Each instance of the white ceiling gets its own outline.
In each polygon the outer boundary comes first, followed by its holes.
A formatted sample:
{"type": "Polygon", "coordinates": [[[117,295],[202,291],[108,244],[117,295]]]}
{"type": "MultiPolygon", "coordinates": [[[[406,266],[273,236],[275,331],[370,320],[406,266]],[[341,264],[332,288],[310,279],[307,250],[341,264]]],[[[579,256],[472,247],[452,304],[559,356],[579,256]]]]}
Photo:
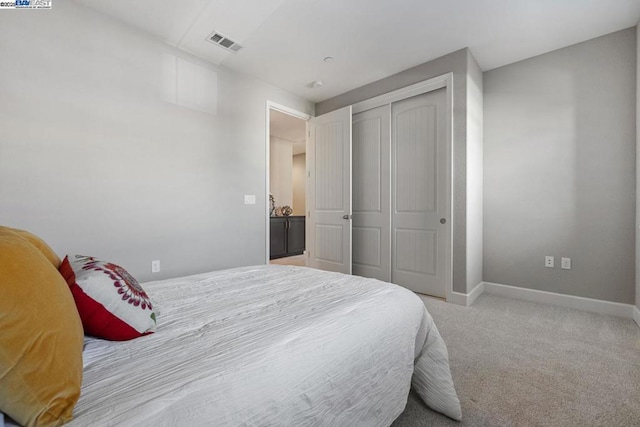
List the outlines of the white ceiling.
{"type": "Polygon", "coordinates": [[[148,32],[170,44],[216,64],[248,74],[315,102],[323,100],[468,46],[484,71],[636,25],[640,19],[640,0],[285,0],[76,0],[76,1],[148,32]],[[235,55],[204,40],[215,29],[243,45],[244,49],[235,55]],[[309,83],[321,79],[325,85],[320,88],[310,88],[309,83]],[[335,60],[328,64],[322,60],[331,55],[335,60]]]}

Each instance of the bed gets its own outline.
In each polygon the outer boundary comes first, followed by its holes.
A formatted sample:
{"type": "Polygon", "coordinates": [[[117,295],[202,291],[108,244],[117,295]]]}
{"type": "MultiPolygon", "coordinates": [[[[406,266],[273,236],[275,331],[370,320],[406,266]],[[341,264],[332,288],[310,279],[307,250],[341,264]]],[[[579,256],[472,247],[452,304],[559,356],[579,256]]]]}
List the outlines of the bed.
{"type": "Polygon", "coordinates": [[[461,417],[460,405],[452,382],[446,347],[422,301],[409,290],[381,281],[299,267],[271,265],[238,268],[143,284],[144,291],[122,267],[85,256],[66,257],[62,262],[44,245],[49,258],[11,229],[0,230],[6,302],[3,298],[3,350],[1,387],[3,407],[30,425],[57,425],[72,418],[68,426],[144,425],[286,426],[389,426],[404,409],[411,386],[431,408],[458,421],[461,417]],[[136,335],[101,339],[82,335],[95,326],[110,326],[106,331],[136,335]],[[16,294],[38,309],[15,311],[16,294]],[[140,316],[146,323],[139,326],[126,310],[140,316]],[[94,289],[110,297],[102,301],[94,289]],[[84,297],[99,298],[88,305],[84,297]]]}
{"type": "Polygon", "coordinates": [[[86,338],[83,354],[84,371],[81,396],[75,408],[70,426],[103,425],[260,425],[283,425],[388,426],[404,410],[411,384],[429,407],[454,419],[461,419],[460,405],[451,379],[446,348],[431,317],[418,297],[404,288],[374,280],[300,267],[268,265],[240,268],[148,283],[143,286],[154,302],[158,320],[157,332],[131,341],[117,342],[86,338]]]}

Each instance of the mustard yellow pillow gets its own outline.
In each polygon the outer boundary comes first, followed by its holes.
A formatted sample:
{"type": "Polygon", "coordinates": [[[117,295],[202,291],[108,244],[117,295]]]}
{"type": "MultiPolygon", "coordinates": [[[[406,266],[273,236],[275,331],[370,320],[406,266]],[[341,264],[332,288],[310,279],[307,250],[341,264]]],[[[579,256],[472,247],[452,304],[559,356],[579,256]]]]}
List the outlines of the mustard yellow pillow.
{"type": "Polygon", "coordinates": [[[79,398],[82,379],[82,361],[83,329],[73,298],[63,277],[39,250],[16,232],[3,228],[0,232],[0,410],[22,425],[31,426],[51,426],[60,425],[70,420],[74,406],[79,398]]]}
{"type": "Polygon", "coordinates": [[[0,227],[0,231],[7,229],[15,232],[27,240],[39,250],[54,266],[57,269],[61,266],[61,259],[46,242],[39,237],[27,231],[1,226],[0,227]]]}

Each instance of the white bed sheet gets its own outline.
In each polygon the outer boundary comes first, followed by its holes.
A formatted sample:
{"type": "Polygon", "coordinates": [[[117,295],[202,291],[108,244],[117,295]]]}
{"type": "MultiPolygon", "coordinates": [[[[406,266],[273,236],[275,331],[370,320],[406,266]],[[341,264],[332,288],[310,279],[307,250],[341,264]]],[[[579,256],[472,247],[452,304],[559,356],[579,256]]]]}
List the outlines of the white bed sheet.
{"type": "Polygon", "coordinates": [[[157,333],[127,342],[112,342],[88,338],[84,350],[84,376],[81,396],[70,425],[149,425],[270,426],[283,425],[388,426],[404,409],[411,383],[429,406],[455,419],[461,419],[460,406],[451,378],[446,347],[420,299],[404,288],[374,280],[298,267],[270,265],[240,268],[143,284],[158,313],[157,333]]]}

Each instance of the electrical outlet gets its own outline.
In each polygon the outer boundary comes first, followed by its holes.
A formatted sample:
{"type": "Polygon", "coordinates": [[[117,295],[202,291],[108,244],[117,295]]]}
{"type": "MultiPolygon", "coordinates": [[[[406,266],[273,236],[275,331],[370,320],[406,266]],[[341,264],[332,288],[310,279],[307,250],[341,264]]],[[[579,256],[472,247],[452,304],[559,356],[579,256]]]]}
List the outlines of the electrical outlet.
{"type": "Polygon", "coordinates": [[[256,196],[254,195],[244,195],[244,204],[256,204],[256,196]]]}
{"type": "Polygon", "coordinates": [[[155,273],[160,272],[160,260],[153,260],[151,264],[151,269],[152,273],[155,273]]]}
{"type": "Polygon", "coordinates": [[[563,258],[565,257],[561,258],[561,268],[570,270],[571,268],[571,258],[563,258]]]}
{"type": "Polygon", "coordinates": [[[554,268],[554,257],[552,256],[545,256],[545,267],[550,268],[554,268]]]}

